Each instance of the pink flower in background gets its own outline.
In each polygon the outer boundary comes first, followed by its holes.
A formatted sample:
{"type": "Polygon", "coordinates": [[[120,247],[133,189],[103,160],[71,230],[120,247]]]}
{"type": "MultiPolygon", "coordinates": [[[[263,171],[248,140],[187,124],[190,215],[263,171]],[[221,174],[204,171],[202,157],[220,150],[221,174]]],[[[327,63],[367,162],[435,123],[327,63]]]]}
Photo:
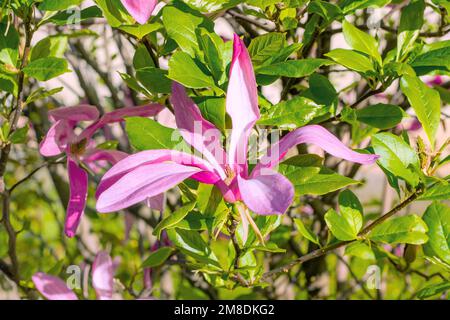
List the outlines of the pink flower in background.
{"type": "Polygon", "coordinates": [[[283,214],[292,203],[294,195],[294,187],[287,178],[273,170],[292,147],[302,143],[314,143],[336,157],[363,164],[372,164],[379,156],[371,154],[360,154],[350,149],[323,127],[316,125],[310,125],[294,130],[270,147],[268,152],[249,174],[247,160],[248,140],[252,130],[260,116],[258,104],[258,95],[255,76],[249,55],[243,41],[235,34],[234,45],[226,103],[226,110],[232,120],[232,128],[228,153],[222,148],[221,133],[214,125],[203,118],[198,107],[187,95],[183,86],[173,83],[171,102],[174,108],[177,127],[186,142],[202,154],[204,159],[183,152],[172,150],[148,150],[127,157],[116,164],[104,175],[97,189],[97,211],[102,212],[111,212],[126,208],[148,198],[161,194],[189,178],[208,184],[215,184],[222,192],[225,200],[230,203],[238,203],[238,207],[241,212],[243,223],[248,226],[248,221],[252,222],[246,207],[260,215],[283,214]]]}
{"type": "Polygon", "coordinates": [[[122,3],[127,10],[130,15],[140,24],[146,24],[158,2],[157,0],[121,0],[122,3]]]}
{"type": "MultiPolygon", "coordinates": [[[[97,299],[102,300],[110,300],[113,298],[114,288],[114,278],[115,266],[111,258],[107,253],[102,251],[97,254],[92,267],[92,277],[91,275],[92,285],[95,290],[97,299]]],[[[33,275],[32,280],[37,290],[48,300],[78,300],[77,296],[67,285],[64,281],[57,277],[40,272],[33,275]]]]}
{"type": "Polygon", "coordinates": [[[104,150],[95,148],[95,143],[92,139],[93,134],[98,130],[107,124],[117,122],[123,121],[124,117],[135,116],[143,116],[145,117],[154,116],[165,107],[155,104],[143,106],[123,108],[106,114],[100,118],[98,110],[94,106],[84,105],[54,109],[49,112],[49,117],[54,123],[47,133],[40,145],[40,153],[46,157],[56,156],[65,153],[67,156],[67,164],[70,186],[70,198],[67,207],[67,212],[65,226],[65,232],[68,237],[73,237],[79,224],[81,217],[84,212],[87,197],[88,185],[88,173],[81,167],[85,166],[95,172],[99,171],[98,163],[104,161],[114,164],[120,160],[125,158],[128,154],[115,150],[104,150]],[[77,124],[83,121],[95,121],[79,134],[75,134],[74,130],[77,124]]]}

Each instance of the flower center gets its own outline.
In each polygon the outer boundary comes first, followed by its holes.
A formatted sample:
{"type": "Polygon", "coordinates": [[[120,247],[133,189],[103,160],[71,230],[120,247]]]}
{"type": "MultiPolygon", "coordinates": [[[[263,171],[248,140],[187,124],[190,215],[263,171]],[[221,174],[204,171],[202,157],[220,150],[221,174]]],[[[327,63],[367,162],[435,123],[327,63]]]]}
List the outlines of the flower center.
{"type": "Polygon", "coordinates": [[[228,185],[230,185],[232,181],[233,181],[236,176],[236,175],[233,169],[228,165],[226,165],[225,168],[225,173],[227,177],[225,180],[225,183],[228,185]]]}
{"type": "Polygon", "coordinates": [[[70,145],[70,152],[75,155],[81,155],[85,152],[87,144],[87,138],[83,139],[77,143],[73,144],[70,145]]]}

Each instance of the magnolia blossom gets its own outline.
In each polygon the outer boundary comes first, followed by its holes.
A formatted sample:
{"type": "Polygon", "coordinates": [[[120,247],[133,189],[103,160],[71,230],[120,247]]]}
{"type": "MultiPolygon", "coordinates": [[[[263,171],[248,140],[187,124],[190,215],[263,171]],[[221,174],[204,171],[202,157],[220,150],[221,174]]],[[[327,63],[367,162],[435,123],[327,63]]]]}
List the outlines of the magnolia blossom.
{"type": "MultiPolygon", "coordinates": [[[[108,253],[102,251],[97,254],[92,267],[92,285],[95,290],[97,299],[102,300],[110,300],[113,298],[114,288],[114,279],[115,265],[108,253]]],[[[32,280],[37,290],[48,300],[78,300],[77,296],[67,285],[64,281],[57,277],[40,272],[33,275],[32,280]]]]}
{"type": "Polygon", "coordinates": [[[97,163],[104,161],[114,164],[126,157],[126,153],[115,150],[104,150],[95,148],[95,143],[92,139],[93,134],[98,130],[107,124],[117,122],[123,121],[124,117],[131,116],[153,116],[163,109],[163,106],[154,104],[144,106],[123,108],[106,114],[99,119],[99,113],[96,107],[87,105],[83,105],[71,107],[65,107],[52,110],[49,113],[50,120],[54,123],[47,133],[40,145],[40,153],[47,157],[59,155],[65,153],[67,156],[67,164],[70,186],[70,198],[67,207],[67,212],[65,226],[65,232],[68,237],[73,237],[80,222],[81,217],[84,212],[87,197],[88,185],[88,175],[86,171],[83,167],[84,166],[94,171],[98,171],[97,163]],[[78,135],[74,131],[76,125],[82,121],[95,121],[78,135]]]}
{"type": "Polygon", "coordinates": [[[127,10],[132,17],[140,24],[146,24],[149,19],[153,11],[157,4],[157,0],[121,0],[121,2],[127,10]]]}
{"type": "Polygon", "coordinates": [[[230,203],[236,203],[246,228],[252,221],[247,208],[260,215],[283,214],[291,205],[294,195],[294,187],[287,178],[273,170],[292,147],[302,143],[314,143],[332,155],[351,161],[363,164],[372,164],[379,156],[371,154],[360,154],[350,149],[323,127],[316,125],[310,125],[294,130],[270,147],[266,155],[262,157],[250,173],[248,169],[247,151],[250,133],[260,117],[257,87],[255,76],[249,55],[243,41],[235,34],[229,83],[226,99],[226,110],[232,120],[232,127],[228,152],[222,148],[221,133],[214,125],[203,118],[197,105],[188,97],[184,88],[179,84],[173,83],[171,102],[173,106],[177,127],[185,141],[203,155],[202,158],[179,151],[171,150],[150,150],[131,155],[115,164],[103,177],[97,189],[97,211],[102,212],[111,212],[126,208],[147,198],[161,194],[177,185],[187,178],[191,178],[203,183],[216,185],[222,192],[225,200],[230,203]]]}

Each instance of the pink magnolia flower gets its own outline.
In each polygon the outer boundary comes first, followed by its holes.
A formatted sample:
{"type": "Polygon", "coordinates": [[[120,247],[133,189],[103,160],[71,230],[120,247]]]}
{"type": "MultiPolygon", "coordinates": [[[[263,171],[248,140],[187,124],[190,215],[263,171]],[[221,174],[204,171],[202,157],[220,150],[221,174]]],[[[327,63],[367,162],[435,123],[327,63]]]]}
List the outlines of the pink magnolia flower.
{"type": "Polygon", "coordinates": [[[160,194],[177,185],[187,178],[191,178],[203,183],[216,185],[222,192],[225,200],[230,203],[237,203],[244,224],[252,223],[247,208],[260,215],[283,214],[293,202],[294,188],[289,179],[272,170],[286,155],[291,148],[302,143],[314,143],[333,155],[351,161],[363,164],[372,164],[379,156],[371,154],[360,154],[350,149],[323,127],[316,125],[310,125],[294,130],[270,147],[268,153],[262,157],[250,174],[248,170],[247,152],[250,133],[260,116],[258,105],[258,95],[255,76],[249,55],[243,41],[235,34],[234,45],[226,103],[226,110],[233,121],[228,154],[221,146],[221,133],[214,125],[203,118],[198,107],[187,95],[184,88],[178,83],[173,84],[171,101],[173,105],[177,126],[184,140],[203,155],[204,159],[183,152],[172,150],[150,150],[131,155],[115,164],[103,177],[97,189],[97,211],[102,212],[110,212],[124,209],[145,199],[160,194]]]}
{"type": "Polygon", "coordinates": [[[100,169],[96,164],[106,161],[113,164],[126,157],[126,153],[115,150],[106,150],[96,149],[94,141],[91,139],[94,133],[107,124],[117,122],[123,121],[124,117],[131,116],[154,116],[165,107],[155,104],[143,106],[123,108],[106,114],[100,118],[98,110],[94,106],[84,105],[54,109],[49,112],[49,117],[54,123],[47,133],[40,145],[40,153],[44,156],[50,157],[65,153],[67,156],[67,164],[70,186],[70,198],[67,207],[67,212],[65,226],[65,232],[68,237],[73,237],[80,222],[81,217],[84,212],[87,197],[88,185],[88,176],[87,171],[81,167],[85,166],[96,172],[100,169]],[[75,134],[74,130],[76,125],[82,121],[95,121],[79,134],[75,134]]]}
{"type": "MultiPolygon", "coordinates": [[[[113,298],[114,288],[114,274],[116,267],[108,253],[102,251],[97,254],[92,267],[92,285],[95,290],[97,299],[102,300],[110,300],[113,298]]],[[[48,300],[78,300],[77,296],[67,285],[64,281],[57,277],[40,272],[38,272],[32,276],[32,280],[37,290],[48,300]]]]}
{"type": "Polygon", "coordinates": [[[146,24],[150,17],[153,11],[157,4],[157,0],[121,0],[121,2],[126,9],[133,18],[140,24],[146,24]]]}

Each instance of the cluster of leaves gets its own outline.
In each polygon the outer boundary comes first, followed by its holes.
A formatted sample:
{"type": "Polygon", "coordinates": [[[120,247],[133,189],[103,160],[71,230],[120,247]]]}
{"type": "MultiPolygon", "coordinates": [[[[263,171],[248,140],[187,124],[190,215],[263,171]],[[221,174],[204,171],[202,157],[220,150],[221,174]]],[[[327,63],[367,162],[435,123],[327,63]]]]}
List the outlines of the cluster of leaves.
{"type": "MultiPolygon", "coordinates": [[[[68,48],[80,50],[78,59],[85,59],[111,91],[111,101],[105,101],[109,108],[118,108],[112,76],[100,70],[90,52],[78,49],[79,39],[96,39],[100,36],[89,26],[99,19],[106,19],[112,33],[129,41],[135,50],[121,77],[120,91],[129,92],[135,103],[154,102],[168,105],[172,80],[184,85],[206,119],[224,132],[231,127],[225,111],[225,98],[233,45],[215,33],[215,20],[225,15],[236,32],[244,35],[256,74],[257,83],[262,87],[282,84],[281,101],[275,105],[260,91],[258,96],[262,115],[257,125],[279,130],[281,134],[308,124],[324,125],[343,137],[348,132],[354,147],[367,147],[360,151],[381,155],[377,164],[401,201],[387,213],[369,209],[381,201],[362,204],[356,195],[363,182],[355,178],[359,166],[347,168],[299,148],[299,154],[283,162],[278,169],[295,185],[296,201],[285,216],[256,216],[255,223],[265,242],[252,229],[244,242],[243,226],[235,209],[224,201],[216,188],[185,180],[178,193],[169,194],[169,207],[161,215],[138,209],[126,213],[151,227],[153,234],[151,241],[138,229],[131,236],[132,241],[122,244],[121,215],[100,216],[88,208],[92,231],[100,236],[100,242],[120,254],[125,264],[117,275],[129,292],[143,289],[134,282],[147,267],[162,275],[169,271],[178,287],[172,296],[181,298],[276,297],[272,278],[287,276],[297,298],[314,297],[313,280],[321,272],[328,271],[329,297],[340,297],[341,293],[331,283],[337,283],[336,268],[339,259],[347,266],[352,277],[363,279],[369,265],[374,265],[387,272],[392,284],[387,298],[434,297],[450,289],[450,207],[443,202],[450,199],[450,178],[438,174],[450,161],[448,154],[449,140],[436,139],[441,122],[441,108],[449,103],[448,85],[428,86],[422,76],[450,75],[450,41],[430,41],[448,32],[449,0],[418,0],[401,4],[392,0],[393,10],[400,18],[379,22],[376,37],[362,24],[369,9],[387,7],[389,0],[345,0],[336,2],[295,0],[204,1],[174,0],[165,5],[144,25],[137,24],[118,0],[98,0],[90,7],[81,7],[83,0],[1,0],[0,30],[0,85],[2,104],[2,121],[0,133],[2,152],[0,171],[3,177],[10,150],[13,146],[15,162],[27,164],[24,177],[39,162],[29,124],[38,138],[46,126],[45,111],[59,101],[55,97],[64,87],[50,88],[41,84],[69,72],[68,48]],[[426,141],[419,137],[413,146],[409,132],[401,129],[411,112],[416,116],[425,133],[426,141]],[[355,83],[339,91],[332,80],[333,71],[348,72],[359,77],[355,83]],[[433,201],[422,214],[396,214],[414,201],[433,201]],[[370,98],[393,87],[401,91],[400,99],[390,96],[387,103],[370,104],[370,98]],[[172,244],[148,254],[142,249],[166,235],[172,244]],[[330,49],[330,37],[342,33],[347,47],[330,49]],[[440,25],[429,24],[424,18],[427,7],[440,17],[440,25]],[[412,292],[402,293],[405,273],[414,277],[412,292]],[[34,35],[43,29],[55,31],[38,41],[32,41],[34,35]],[[352,90],[358,97],[356,102],[348,104],[346,94],[352,90]],[[19,128],[17,120],[24,113],[28,123],[19,128]],[[190,276],[193,271],[201,274],[200,284],[190,276]],[[346,246],[342,257],[332,250],[346,246]],[[405,249],[402,255],[393,254],[399,246],[405,249]],[[303,214],[310,207],[313,215],[303,214]]],[[[61,239],[62,208],[56,200],[66,203],[67,196],[55,169],[47,167],[57,190],[41,177],[25,181],[27,187],[11,194],[20,181],[13,165],[6,173],[2,225],[0,229],[0,261],[11,260],[12,280],[26,292],[33,287],[29,280],[33,273],[43,268],[54,274],[62,273],[64,265],[91,259],[82,237],[69,241],[61,239]],[[14,260],[21,248],[37,248],[38,264],[19,255],[19,263],[14,260]],[[10,210],[14,228],[22,230],[15,249],[11,249],[10,210]],[[12,210],[6,209],[11,199],[12,210]]],[[[134,151],[179,148],[182,139],[173,139],[177,131],[148,118],[129,118],[126,122],[126,134],[134,151]]],[[[372,298],[372,293],[363,286],[351,297],[372,298]]],[[[104,148],[117,148],[120,143],[107,141],[104,148]]],[[[91,104],[97,104],[91,93],[85,92],[91,104]]],[[[81,88],[83,74],[78,70],[81,88]]],[[[159,297],[165,297],[161,286],[159,297]]]]}

